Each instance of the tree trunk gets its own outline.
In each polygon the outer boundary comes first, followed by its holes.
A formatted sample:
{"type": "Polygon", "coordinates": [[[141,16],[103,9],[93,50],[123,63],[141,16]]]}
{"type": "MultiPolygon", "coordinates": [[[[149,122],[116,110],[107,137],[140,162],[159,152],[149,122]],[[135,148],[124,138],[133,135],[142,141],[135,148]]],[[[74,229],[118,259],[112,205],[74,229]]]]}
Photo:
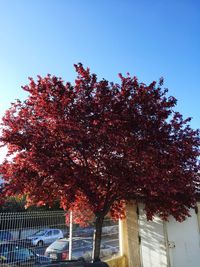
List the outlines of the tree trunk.
{"type": "Polygon", "coordinates": [[[100,260],[100,250],[101,242],[102,228],[104,217],[103,215],[98,215],[100,216],[96,216],[95,222],[95,226],[93,242],[93,251],[92,258],[93,262],[101,261],[100,260]]]}

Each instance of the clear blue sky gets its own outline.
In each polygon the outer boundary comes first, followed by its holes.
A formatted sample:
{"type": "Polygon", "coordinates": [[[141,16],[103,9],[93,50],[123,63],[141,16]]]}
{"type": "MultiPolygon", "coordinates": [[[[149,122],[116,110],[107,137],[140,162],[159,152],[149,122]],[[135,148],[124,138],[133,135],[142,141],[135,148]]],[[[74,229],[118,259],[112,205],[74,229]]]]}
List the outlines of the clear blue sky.
{"type": "Polygon", "coordinates": [[[199,104],[200,92],[199,88],[200,68],[200,0],[194,0],[78,0],[0,0],[0,117],[15,98],[23,99],[25,95],[20,87],[28,82],[27,77],[31,76],[35,78],[37,74],[44,75],[48,73],[60,76],[65,80],[73,81],[75,74],[73,67],[74,63],[82,62],[85,66],[89,66],[101,78],[105,78],[112,81],[118,81],[118,72],[129,73],[137,76],[141,82],[148,83],[153,80],[158,80],[161,75],[165,78],[165,84],[169,89],[170,94],[175,96],[179,100],[177,109],[187,117],[193,117],[192,126],[200,129],[200,115],[199,104]]]}

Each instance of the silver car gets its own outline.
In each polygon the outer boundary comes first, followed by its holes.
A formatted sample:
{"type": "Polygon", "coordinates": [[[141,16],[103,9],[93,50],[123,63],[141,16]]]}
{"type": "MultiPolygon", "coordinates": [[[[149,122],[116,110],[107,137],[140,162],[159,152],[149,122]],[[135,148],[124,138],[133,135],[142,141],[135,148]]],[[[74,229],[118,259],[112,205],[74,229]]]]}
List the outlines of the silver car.
{"type": "MultiPolygon", "coordinates": [[[[84,239],[80,237],[74,237],[72,241],[72,259],[75,260],[81,259],[90,260],[92,259],[92,254],[93,242],[91,238],[84,239]]],[[[44,255],[52,259],[52,261],[59,261],[68,260],[69,258],[69,239],[67,238],[64,238],[57,240],[54,242],[48,247],[47,248],[44,255]]],[[[118,253],[118,249],[109,245],[105,244],[101,244],[100,258],[104,258],[110,256],[114,254],[118,253]]]]}
{"type": "Polygon", "coordinates": [[[56,229],[46,228],[47,229],[42,229],[36,232],[30,236],[27,237],[27,240],[32,244],[30,245],[37,246],[41,246],[53,243],[54,241],[58,239],[63,238],[63,233],[60,229],[56,229]]]}

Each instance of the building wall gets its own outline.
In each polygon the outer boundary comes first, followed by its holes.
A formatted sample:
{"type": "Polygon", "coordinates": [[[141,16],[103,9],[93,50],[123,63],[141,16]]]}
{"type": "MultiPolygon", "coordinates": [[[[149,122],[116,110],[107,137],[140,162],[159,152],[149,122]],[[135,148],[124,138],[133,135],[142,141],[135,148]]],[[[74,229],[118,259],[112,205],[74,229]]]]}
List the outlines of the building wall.
{"type": "MultiPolygon", "coordinates": [[[[163,222],[159,217],[155,217],[153,221],[147,221],[142,205],[139,206],[139,230],[141,238],[141,242],[140,246],[141,250],[141,257],[142,267],[200,267],[200,236],[199,232],[200,218],[200,213],[196,214],[194,209],[190,210],[191,217],[187,218],[183,223],[178,222],[172,217],[169,218],[168,222],[163,222]]],[[[198,204],[199,210],[200,212],[200,204],[198,204]]]]}
{"type": "Polygon", "coordinates": [[[200,267],[200,241],[198,221],[198,217],[194,210],[190,211],[191,216],[181,223],[176,221],[174,218],[170,217],[167,223],[167,229],[169,248],[169,255],[171,267],[200,267]]]}
{"type": "Polygon", "coordinates": [[[141,266],[140,255],[139,234],[137,207],[135,203],[134,202],[130,202],[126,207],[126,219],[122,221],[120,221],[120,248],[121,256],[125,256],[127,259],[126,263],[128,267],[139,267],[141,266]]]}
{"type": "Polygon", "coordinates": [[[169,218],[168,222],[163,222],[159,217],[155,217],[153,221],[147,221],[145,213],[142,205],[139,205],[139,211],[137,214],[137,208],[134,203],[130,203],[127,207],[127,219],[120,222],[121,257],[112,260],[108,262],[110,267],[120,267],[118,266],[127,267],[199,267],[200,265],[200,203],[197,204],[198,210],[197,214],[193,208],[190,212],[191,216],[181,223],[177,222],[173,217],[169,218]]]}
{"type": "Polygon", "coordinates": [[[141,258],[142,266],[145,267],[168,267],[168,262],[166,244],[165,231],[163,222],[159,217],[155,217],[153,221],[148,221],[146,220],[146,216],[142,205],[139,205],[139,229],[141,241],[140,248],[141,254],[141,258]]]}
{"type": "Polygon", "coordinates": [[[106,262],[109,266],[110,267],[128,267],[128,262],[126,256],[118,256],[120,257],[116,257],[112,259],[106,260],[106,262]]]}

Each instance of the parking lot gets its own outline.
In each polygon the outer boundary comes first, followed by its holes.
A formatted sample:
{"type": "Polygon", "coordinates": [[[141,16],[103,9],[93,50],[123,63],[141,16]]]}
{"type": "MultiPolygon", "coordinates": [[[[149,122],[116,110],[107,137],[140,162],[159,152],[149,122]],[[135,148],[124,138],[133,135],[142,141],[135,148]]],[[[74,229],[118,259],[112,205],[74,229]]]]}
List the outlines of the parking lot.
{"type": "MultiPolygon", "coordinates": [[[[83,232],[79,231],[74,231],[74,234],[72,246],[72,258],[76,259],[78,258],[91,256],[92,250],[92,244],[93,228],[92,228],[87,232],[83,227],[83,232]]],[[[101,245],[101,255],[103,259],[103,257],[112,256],[118,253],[119,251],[118,229],[116,225],[114,228],[110,227],[105,228],[103,229],[103,233],[101,245]]],[[[54,250],[55,250],[59,249],[56,247],[57,243],[59,247],[59,242],[52,242],[52,243],[37,245],[31,245],[32,249],[37,253],[36,254],[50,256],[44,253],[47,251],[49,247],[51,247],[53,243],[55,248],[54,250]]],[[[60,241],[65,242],[69,242],[69,238],[61,238],[60,241]]],[[[52,255],[54,255],[52,252],[51,257],[52,255]]]]}
{"type": "MultiPolygon", "coordinates": [[[[0,214],[1,223],[0,236],[0,242],[15,242],[24,246],[32,251],[36,254],[54,259],[69,259],[69,227],[65,221],[65,213],[58,211],[60,212],[51,212],[20,214],[0,214]]],[[[81,227],[77,225],[73,224],[72,239],[72,259],[76,259],[81,258],[90,259],[92,254],[93,234],[94,229],[92,223],[85,227],[81,227]]],[[[109,257],[113,257],[118,254],[119,250],[118,223],[106,218],[102,231],[101,251],[100,255],[101,259],[109,257]]]]}

